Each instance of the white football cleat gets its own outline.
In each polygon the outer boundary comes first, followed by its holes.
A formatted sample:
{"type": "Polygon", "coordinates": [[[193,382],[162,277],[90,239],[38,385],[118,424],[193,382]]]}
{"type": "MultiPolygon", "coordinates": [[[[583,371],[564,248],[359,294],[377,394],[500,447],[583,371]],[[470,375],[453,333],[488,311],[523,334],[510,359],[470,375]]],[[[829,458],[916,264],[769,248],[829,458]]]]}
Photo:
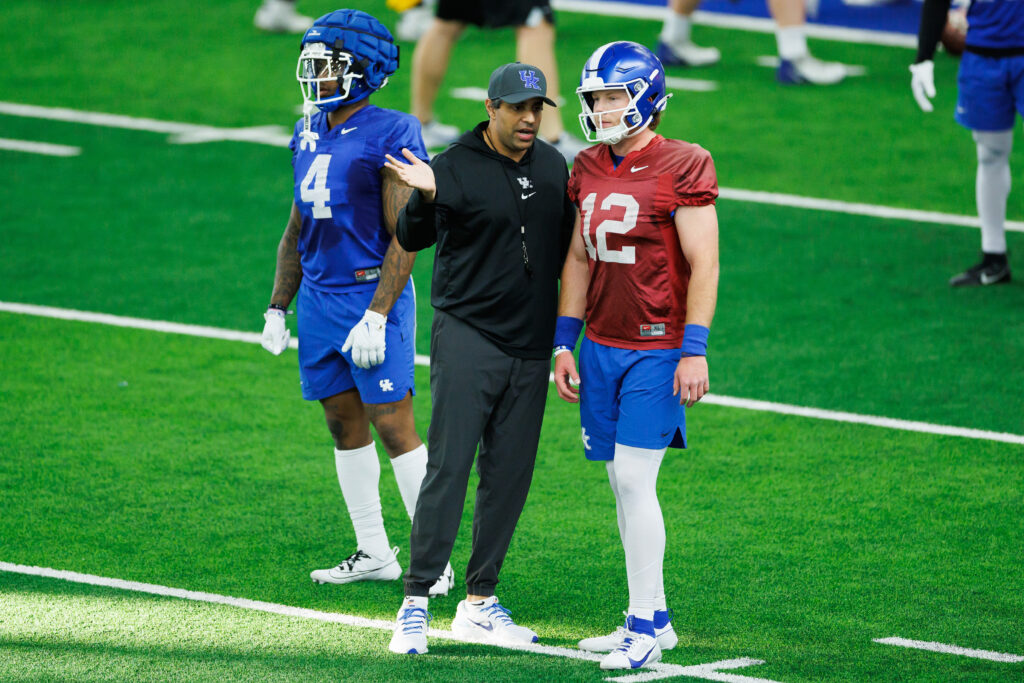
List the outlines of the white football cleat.
{"type": "MultiPolygon", "coordinates": [[[[394,632],[389,644],[389,651],[399,654],[424,654],[428,652],[427,641],[427,629],[432,617],[424,606],[418,606],[414,598],[407,598],[398,612],[394,632]]],[[[425,605],[426,599],[421,601],[425,605]]]]}
{"type": "Polygon", "coordinates": [[[303,33],[313,25],[313,18],[296,13],[294,2],[287,2],[283,0],[264,0],[254,16],[254,23],[257,28],[270,32],[285,33],[303,33]]]}
{"type": "Polygon", "coordinates": [[[452,631],[459,639],[481,641],[499,645],[519,645],[537,642],[538,638],[537,634],[527,627],[516,625],[509,615],[509,611],[500,604],[496,596],[491,596],[480,603],[474,604],[463,600],[458,603],[456,615],[452,623],[452,631]]]}
{"type": "Polygon", "coordinates": [[[443,124],[435,120],[421,125],[421,132],[425,148],[430,149],[434,148],[445,147],[456,140],[460,135],[460,131],[456,126],[443,124]]]}
{"type": "Polygon", "coordinates": [[[674,44],[659,42],[657,49],[657,55],[664,66],[675,66],[698,67],[713,65],[721,60],[721,53],[716,47],[701,47],[690,41],[683,43],[674,44]]]}
{"type": "Polygon", "coordinates": [[[358,550],[335,567],[311,571],[310,576],[315,583],[322,584],[326,583],[341,584],[359,581],[387,581],[397,579],[402,575],[402,569],[397,560],[399,549],[396,545],[385,558],[375,558],[362,551],[358,550]]]}
{"type": "Polygon", "coordinates": [[[449,561],[444,571],[430,588],[428,592],[429,597],[447,596],[449,592],[454,586],[454,577],[453,570],[449,561]]]}
{"type": "MultiPolygon", "coordinates": [[[[630,633],[627,627],[623,625],[618,627],[614,632],[607,635],[583,639],[578,642],[578,649],[593,652],[610,652],[619,648],[630,633]]],[[[676,647],[678,639],[670,620],[663,628],[655,628],[655,636],[662,651],[670,650],[676,647]]]]}
{"type": "Polygon", "coordinates": [[[636,669],[651,665],[661,660],[661,649],[656,638],[652,636],[629,631],[619,647],[604,657],[600,664],[601,670],[630,669],[636,669]]]}
{"type": "Polygon", "coordinates": [[[433,21],[434,15],[433,8],[423,3],[401,13],[395,29],[395,37],[402,41],[417,42],[433,21]]]}
{"type": "Polygon", "coordinates": [[[832,85],[840,82],[846,77],[847,71],[846,67],[843,63],[822,61],[808,54],[798,59],[792,60],[780,60],[777,72],[777,80],[782,83],[794,84],[832,85]]]}

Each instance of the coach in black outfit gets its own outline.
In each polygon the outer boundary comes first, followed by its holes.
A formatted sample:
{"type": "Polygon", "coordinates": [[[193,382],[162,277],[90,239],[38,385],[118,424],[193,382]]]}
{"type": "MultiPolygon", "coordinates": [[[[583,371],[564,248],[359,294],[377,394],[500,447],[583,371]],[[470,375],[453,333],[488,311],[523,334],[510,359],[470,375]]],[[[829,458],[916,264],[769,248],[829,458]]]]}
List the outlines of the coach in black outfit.
{"type": "Polygon", "coordinates": [[[474,455],[479,444],[479,482],[473,526],[473,548],[466,572],[467,600],[459,604],[453,629],[473,622],[481,627],[479,633],[462,633],[495,640],[528,642],[537,638],[528,628],[515,626],[493,598],[498,576],[531,483],[548,386],[551,347],[557,312],[557,283],[571,235],[576,210],[566,196],[568,173],[563,156],[552,146],[536,137],[545,103],[556,106],[546,95],[546,79],[537,67],[514,62],[497,68],[491,76],[485,105],[489,118],[461,136],[427,166],[408,152],[406,162],[389,157],[388,167],[416,191],[399,217],[396,236],[403,249],[417,251],[436,244],[431,300],[435,309],[430,352],[432,409],[427,470],[417,503],[412,530],[410,566],[404,580],[407,598],[425,597],[450,556],[458,530],[474,455]],[[482,611],[490,614],[490,629],[481,618],[482,611]]]}

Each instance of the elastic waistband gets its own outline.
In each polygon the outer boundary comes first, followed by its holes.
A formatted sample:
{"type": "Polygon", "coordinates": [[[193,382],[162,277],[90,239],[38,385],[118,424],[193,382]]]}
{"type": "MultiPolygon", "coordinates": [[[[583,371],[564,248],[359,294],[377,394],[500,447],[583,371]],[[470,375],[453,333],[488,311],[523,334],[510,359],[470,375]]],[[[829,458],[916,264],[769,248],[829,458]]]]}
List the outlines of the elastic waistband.
{"type": "Polygon", "coordinates": [[[966,45],[964,49],[969,52],[982,56],[997,58],[1007,57],[1024,56],[1024,46],[1003,48],[997,48],[980,46],[966,45]]]}

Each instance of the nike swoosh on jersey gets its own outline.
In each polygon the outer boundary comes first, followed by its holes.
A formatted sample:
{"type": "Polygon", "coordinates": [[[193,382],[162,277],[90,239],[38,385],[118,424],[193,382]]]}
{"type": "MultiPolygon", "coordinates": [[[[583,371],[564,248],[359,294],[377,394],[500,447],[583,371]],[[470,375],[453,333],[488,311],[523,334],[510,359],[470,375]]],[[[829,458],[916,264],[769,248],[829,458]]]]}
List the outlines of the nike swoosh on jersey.
{"type": "Polygon", "coordinates": [[[353,127],[351,128],[342,128],[341,130],[341,134],[344,135],[357,129],[359,127],[353,127]]]}
{"type": "Polygon", "coordinates": [[[521,194],[521,198],[524,200],[536,194],[536,192],[532,192],[528,194],[521,194]]]}
{"type": "Polygon", "coordinates": [[[649,167],[650,166],[644,165],[646,166],[636,167],[631,167],[631,173],[635,173],[639,171],[643,170],[649,167]]]}

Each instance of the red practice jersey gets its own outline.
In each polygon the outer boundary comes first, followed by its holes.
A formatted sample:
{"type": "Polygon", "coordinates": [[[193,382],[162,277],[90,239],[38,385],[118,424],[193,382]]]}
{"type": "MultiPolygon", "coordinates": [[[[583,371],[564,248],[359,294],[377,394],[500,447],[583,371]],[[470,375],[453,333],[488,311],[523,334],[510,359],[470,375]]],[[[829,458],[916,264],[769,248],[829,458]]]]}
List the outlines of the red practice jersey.
{"type": "Polygon", "coordinates": [[[641,150],[629,153],[615,169],[608,144],[591,147],[576,156],[568,186],[569,196],[581,212],[581,229],[588,256],[590,279],[586,307],[586,337],[608,346],[630,349],[677,349],[682,343],[686,312],[686,294],[691,269],[682,252],[673,216],[676,207],[713,205],[719,193],[712,156],[698,145],[657,136],[641,150]]]}

